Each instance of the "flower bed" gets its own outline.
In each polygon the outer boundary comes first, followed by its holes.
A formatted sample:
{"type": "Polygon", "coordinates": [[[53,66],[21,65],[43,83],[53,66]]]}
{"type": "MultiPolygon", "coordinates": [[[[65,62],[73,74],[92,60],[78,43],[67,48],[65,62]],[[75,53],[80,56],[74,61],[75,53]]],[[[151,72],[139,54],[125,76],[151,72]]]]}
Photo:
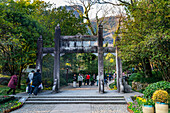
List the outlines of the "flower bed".
{"type": "Polygon", "coordinates": [[[154,104],[152,100],[150,99],[145,99],[141,97],[137,96],[139,97],[136,96],[134,97],[132,97],[133,102],[129,102],[128,105],[128,106],[127,110],[131,113],[143,113],[142,108],[143,105],[153,105],[154,104]]]}
{"type": "Polygon", "coordinates": [[[127,109],[130,113],[135,113],[129,108],[131,105],[129,102],[128,104],[127,109]]]}
{"type": "Polygon", "coordinates": [[[18,99],[13,97],[13,98],[8,98],[6,97],[7,98],[6,101],[1,104],[0,104],[0,112],[7,113],[17,109],[19,108],[22,107],[23,104],[24,103],[18,102],[18,99]],[[8,99],[9,99],[9,100],[8,99]],[[8,101],[7,100],[8,100],[8,101]]]}
{"type": "Polygon", "coordinates": [[[10,108],[3,111],[3,113],[8,113],[17,109],[21,108],[23,105],[23,103],[17,101],[15,105],[10,108]]]}
{"type": "Polygon", "coordinates": [[[7,102],[10,100],[13,100],[15,98],[12,96],[13,97],[9,96],[0,96],[0,104],[7,102]]]}

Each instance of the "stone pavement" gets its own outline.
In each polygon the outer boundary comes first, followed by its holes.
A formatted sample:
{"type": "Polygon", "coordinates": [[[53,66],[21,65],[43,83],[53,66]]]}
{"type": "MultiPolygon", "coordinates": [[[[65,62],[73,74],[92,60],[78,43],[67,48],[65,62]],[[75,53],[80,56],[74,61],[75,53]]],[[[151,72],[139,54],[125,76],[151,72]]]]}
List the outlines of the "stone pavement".
{"type": "MultiPolygon", "coordinates": [[[[13,113],[128,113],[126,104],[40,104],[42,105],[36,104],[23,104],[25,105],[21,108],[17,110],[12,112],[13,113]]],[[[126,101],[129,102],[131,102],[132,101],[130,97],[131,96],[138,95],[142,95],[142,94],[137,92],[127,93],[123,93],[121,94],[119,93],[115,90],[109,90],[107,86],[105,86],[105,92],[107,93],[101,94],[98,91],[98,87],[96,86],[81,86],[81,88],[77,87],[78,88],[73,88],[71,84],[69,86],[61,88],[60,92],[55,94],[53,94],[51,90],[49,91],[44,91],[38,94],[38,95],[51,96],[59,96],[80,95],[85,95],[90,96],[97,95],[114,96],[119,95],[124,96],[126,101]]],[[[25,93],[20,93],[15,96],[21,97],[25,97],[26,98],[29,96],[25,93]]]]}
{"type": "Polygon", "coordinates": [[[127,109],[127,105],[121,105],[123,104],[119,105],[109,104],[105,105],[99,104],[69,104],[71,105],[67,104],[54,104],[56,105],[46,104],[39,105],[33,104],[27,104],[25,105],[21,108],[12,112],[13,113],[128,113],[127,109]]]}

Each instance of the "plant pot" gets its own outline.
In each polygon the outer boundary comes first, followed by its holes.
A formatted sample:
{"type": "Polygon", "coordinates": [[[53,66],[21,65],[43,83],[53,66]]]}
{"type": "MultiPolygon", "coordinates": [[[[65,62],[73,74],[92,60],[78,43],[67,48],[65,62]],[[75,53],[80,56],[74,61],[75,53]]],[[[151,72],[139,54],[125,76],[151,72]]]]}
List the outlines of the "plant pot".
{"type": "Polygon", "coordinates": [[[164,103],[157,102],[155,103],[156,113],[168,113],[168,105],[164,103]]]}
{"type": "Polygon", "coordinates": [[[144,105],[142,108],[143,113],[154,113],[154,107],[151,105],[144,105]]]}

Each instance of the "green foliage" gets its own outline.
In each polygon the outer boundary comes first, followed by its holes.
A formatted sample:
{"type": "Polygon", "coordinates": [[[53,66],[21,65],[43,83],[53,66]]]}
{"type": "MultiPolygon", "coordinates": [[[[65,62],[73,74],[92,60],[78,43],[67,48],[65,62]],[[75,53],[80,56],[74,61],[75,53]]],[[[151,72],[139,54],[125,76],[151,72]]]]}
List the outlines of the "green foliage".
{"type": "MultiPolygon", "coordinates": [[[[12,98],[11,97],[10,101],[5,102],[1,104],[0,108],[0,112],[5,112],[5,110],[7,110],[18,107],[23,103],[19,102],[18,103],[18,99],[12,98]]],[[[0,98],[1,98],[1,97],[0,96],[0,98]]]]}
{"type": "Polygon", "coordinates": [[[145,103],[144,101],[144,105],[150,105],[154,106],[155,104],[155,103],[152,98],[148,98],[148,100],[147,98],[145,103]]]}
{"type": "Polygon", "coordinates": [[[30,63],[34,63],[36,58],[36,51],[35,53],[36,47],[36,42],[38,37],[42,34],[46,32],[45,27],[44,27],[35,19],[31,13],[28,14],[27,11],[33,9],[31,8],[26,6],[27,1],[17,1],[19,2],[11,1],[6,1],[8,2],[4,2],[0,5],[2,9],[0,15],[1,18],[2,16],[2,21],[0,21],[1,25],[0,29],[1,33],[0,38],[0,47],[1,55],[0,53],[1,64],[3,64],[2,68],[6,69],[8,69],[4,71],[9,71],[11,75],[15,73],[13,72],[19,71],[21,72],[23,68],[25,68],[26,65],[30,63]]]}
{"type": "Polygon", "coordinates": [[[130,75],[129,80],[132,81],[137,82],[141,82],[141,80],[143,77],[143,75],[139,73],[132,73],[134,74],[130,75]]]}
{"type": "Polygon", "coordinates": [[[107,53],[105,57],[104,55],[104,67],[105,73],[113,73],[113,69],[114,71],[116,63],[115,59],[114,61],[115,57],[113,54],[109,53],[108,54],[107,53]]]}
{"type": "Polygon", "coordinates": [[[88,73],[93,74],[97,74],[98,72],[98,67],[97,62],[98,64],[97,56],[93,55],[95,54],[87,53],[89,54],[85,53],[79,54],[72,53],[74,54],[66,54],[61,57],[61,65],[60,63],[61,69],[62,69],[66,71],[66,69],[67,67],[70,71],[71,69],[73,73],[71,74],[75,73],[79,73],[81,72],[82,74],[86,74],[88,73]],[[70,66],[66,66],[66,63],[70,63],[71,64],[70,66]]]}
{"type": "Polygon", "coordinates": [[[170,23],[169,20],[168,0],[157,0],[151,1],[141,0],[133,3],[133,5],[127,5],[126,8],[127,15],[123,20],[123,24],[120,30],[121,34],[120,40],[117,44],[120,49],[120,55],[123,61],[126,62],[126,66],[129,67],[136,67],[137,69],[138,70],[143,71],[146,77],[153,77],[150,64],[152,64],[154,69],[158,69],[155,71],[161,71],[163,80],[168,81],[170,80],[169,77],[169,66],[170,62],[169,51],[170,45],[168,44],[169,42],[169,27],[168,27],[170,23]]]}
{"type": "Polygon", "coordinates": [[[0,78],[6,77],[4,78],[11,78],[9,77],[11,76],[7,75],[0,74],[0,78]]]}
{"type": "Polygon", "coordinates": [[[134,73],[131,75],[130,76],[128,80],[130,83],[131,85],[132,81],[136,82],[145,83],[150,83],[148,84],[152,83],[157,82],[161,80],[162,80],[162,78],[160,74],[162,74],[158,72],[152,71],[152,73],[153,77],[145,77],[145,76],[143,72],[134,73]]]}
{"type": "Polygon", "coordinates": [[[109,88],[112,90],[117,90],[117,88],[115,82],[111,84],[110,83],[109,88]]]}
{"type": "Polygon", "coordinates": [[[6,81],[2,81],[1,84],[2,85],[8,85],[8,81],[4,80],[6,81]]]}
{"type": "Polygon", "coordinates": [[[117,87],[117,78],[115,78],[115,82],[114,82],[117,87]]]}
{"type": "Polygon", "coordinates": [[[10,100],[14,99],[13,95],[12,97],[10,96],[0,96],[0,102],[1,104],[10,100]]]}
{"type": "Polygon", "coordinates": [[[170,82],[163,81],[159,81],[161,82],[158,82],[151,84],[147,87],[146,87],[144,91],[143,90],[144,97],[149,98],[147,97],[152,97],[152,96],[155,91],[160,89],[168,91],[169,94],[170,92],[170,82]]]}
{"type": "Polygon", "coordinates": [[[68,85],[65,79],[61,77],[60,78],[60,86],[67,86],[68,85]]]}
{"type": "Polygon", "coordinates": [[[140,106],[136,100],[132,103],[133,102],[129,102],[130,105],[127,107],[135,113],[142,113],[142,106],[140,106]]]}
{"type": "Polygon", "coordinates": [[[115,84],[113,83],[109,85],[110,89],[113,89],[115,84]]]}
{"type": "MultiPolygon", "coordinates": [[[[10,88],[8,86],[4,85],[0,85],[0,90],[1,88],[0,93],[0,95],[9,95],[13,93],[12,92],[11,90],[10,94],[7,94],[7,92],[10,88]]],[[[16,93],[25,92],[26,86],[27,85],[21,85],[21,89],[16,88],[16,93]]]]}
{"type": "MultiPolygon", "coordinates": [[[[26,68],[27,65],[31,64],[35,64],[36,60],[36,51],[37,41],[38,37],[43,36],[43,45],[46,47],[50,47],[54,46],[54,40],[53,42],[54,36],[55,28],[59,23],[61,30],[61,34],[64,35],[75,35],[78,33],[84,34],[88,31],[86,27],[83,23],[83,18],[80,17],[76,18],[72,11],[68,11],[64,8],[59,8],[57,9],[53,7],[53,4],[47,3],[43,1],[35,0],[32,2],[29,0],[16,0],[18,1],[10,0],[3,0],[0,4],[0,25],[1,23],[0,30],[0,68],[3,68],[3,71],[8,72],[10,76],[11,75],[18,71],[20,72],[20,76],[19,78],[21,78],[21,74],[23,69],[26,68]]],[[[49,67],[44,70],[49,71],[49,67]]],[[[19,86],[20,84],[20,79],[19,80],[19,86]]]]}
{"type": "Polygon", "coordinates": [[[142,106],[145,105],[150,105],[154,106],[154,104],[153,100],[149,98],[150,99],[145,99],[141,97],[135,97],[137,96],[133,97],[133,102],[130,102],[128,108],[134,112],[135,113],[143,113],[142,110],[142,106]]]}

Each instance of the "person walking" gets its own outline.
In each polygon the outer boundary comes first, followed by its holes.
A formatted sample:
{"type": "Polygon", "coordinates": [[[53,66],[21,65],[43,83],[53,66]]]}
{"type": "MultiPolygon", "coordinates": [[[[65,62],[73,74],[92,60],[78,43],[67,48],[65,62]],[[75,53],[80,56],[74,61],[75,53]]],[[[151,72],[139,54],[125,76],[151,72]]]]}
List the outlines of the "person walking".
{"type": "Polygon", "coordinates": [[[77,78],[76,74],[74,74],[73,79],[73,87],[76,87],[77,78]]]}
{"type": "Polygon", "coordinates": [[[32,85],[31,94],[34,93],[34,95],[37,95],[38,91],[38,86],[42,83],[41,78],[40,68],[39,70],[38,68],[37,72],[34,73],[32,85]]]}
{"type": "Polygon", "coordinates": [[[89,85],[90,76],[89,73],[86,77],[87,85],[89,85]]]}
{"type": "Polygon", "coordinates": [[[35,71],[33,69],[28,75],[27,81],[26,81],[28,89],[28,92],[26,93],[31,94],[31,88],[33,77],[35,71]]]}
{"type": "Polygon", "coordinates": [[[93,74],[93,77],[92,75],[90,79],[91,83],[91,86],[94,85],[95,81],[95,74],[93,74]]]}
{"type": "Polygon", "coordinates": [[[10,80],[8,84],[9,89],[10,88],[7,92],[8,95],[13,89],[13,93],[11,94],[15,95],[16,86],[17,86],[18,79],[17,75],[18,77],[19,73],[14,74],[16,75],[12,75],[10,80]]]}
{"type": "Polygon", "coordinates": [[[109,80],[110,82],[113,78],[111,74],[109,74],[109,80]]]}
{"type": "Polygon", "coordinates": [[[97,86],[98,86],[99,78],[98,74],[96,78],[97,82],[97,86]]]}
{"type": "Polygon", "coordinates": [[[80,73],[78,77],[79,87],[81,87],[83,79],[83,77],[80,73]]]}
{"type": "Polygon", "coordinates": [[[108,81],[107,80],[107,76],[105,74],[104,78],[104,82],[107,86],[108,81]]]}
{"type": "Polygon", "coordinates": [[[93,74],[93,83],[94,81],[93,86],[95,84],[96,76],[97,75],[93,74]]]}
{"type": "Polygon", "coordinates": [[[88,75],[84,75],[84,86],[85,86],[87,82],[86,77],[88,75]]]}

